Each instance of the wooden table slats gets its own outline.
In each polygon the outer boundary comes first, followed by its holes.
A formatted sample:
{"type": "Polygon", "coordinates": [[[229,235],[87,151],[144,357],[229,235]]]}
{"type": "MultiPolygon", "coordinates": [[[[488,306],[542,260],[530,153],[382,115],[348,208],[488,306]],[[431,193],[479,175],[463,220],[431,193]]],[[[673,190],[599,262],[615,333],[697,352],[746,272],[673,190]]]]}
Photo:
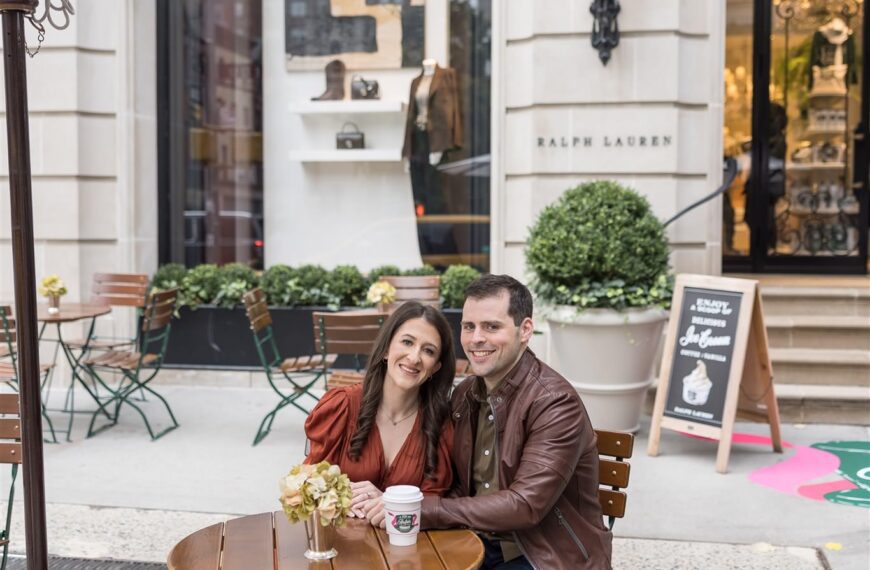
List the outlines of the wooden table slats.
{"type": "Polygon", "coordinates": [[[365,520],[348,519],[345,526],[336,530],[335,545],[339,555],[328,561],[309,561],[303,556],[308,544],[304,523],[293,524],[288,522],[282,511],[239,518],[205,528],[190,535],[178,543],[170,553],[167,560],[169,570],[461,570],[475,570],[482,563],[484,553],[482,543],[473,532],[464,530],[430,531],[419,534],[417,545],[405,547],[390,546],[386,531],[372,528],[365,520]]]}
{"type": "Polygon", "coordinates": [[[168,568],[173,569],[198,570],[219,570],[220,556],[224,530],[224,523],[219,523],[205,528],[190,535],[177,544],[168,557],[168,568]]]}
{"type": "Polygon", "coordinates": [[[229,569],[236,568],[266,569],[274,567],[274,558],[273,521],[272,513],[261,514],[234,519],[227,521],[224,535],[223,558],[221,567],[229,569]]]}
{"type": "Polygon", "coordinates": [[[95,317],[107,314],[111,312],[111,306],[85,303],[65,302],[62,300],[60,306],[60,312],[55,314],[48,313],[48,306],[43,304],[37,305],[37,321],[47,323],[66,323],[95,317]]]}

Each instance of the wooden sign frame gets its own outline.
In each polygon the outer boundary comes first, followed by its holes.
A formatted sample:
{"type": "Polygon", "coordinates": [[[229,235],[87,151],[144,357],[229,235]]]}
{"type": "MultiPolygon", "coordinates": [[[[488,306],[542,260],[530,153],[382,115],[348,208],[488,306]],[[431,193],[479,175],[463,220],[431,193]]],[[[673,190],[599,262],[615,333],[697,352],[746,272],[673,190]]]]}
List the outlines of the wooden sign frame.
{"type": "Polygon", "coordinates": [[[677,276],[652,420],[648,446],[648,456],[658,456],[661,430],[665,428],[718,440],[719,444],[716,463],[716,472],[727,473],[735,418],[767,422],[770,426],[773,451],[782,452],[779,412],[776,398],[758,282],[754,280],[687,274],[677,276]],[[741,299],[732,348],[730,367],[720,426],[710,425],[709,421],[694,421],[690,418],[678,418],[665,413],[670,392],[677,344],[684,313],[686,289],[705,290],[714,295],[739,295],[741,299]]]}

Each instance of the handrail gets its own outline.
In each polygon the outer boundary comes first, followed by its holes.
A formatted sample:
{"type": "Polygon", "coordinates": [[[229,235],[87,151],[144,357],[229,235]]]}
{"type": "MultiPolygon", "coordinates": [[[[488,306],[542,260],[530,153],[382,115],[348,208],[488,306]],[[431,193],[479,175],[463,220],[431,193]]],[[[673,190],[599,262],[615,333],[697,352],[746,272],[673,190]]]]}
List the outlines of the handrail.
{"type": "Polygon", "coordinates": [[[709,201],[715,197],[725,192],[731,185],[736,177],[737,171],[737,161],[732,157],[726,157],[724,160],[724,179],[722,185],[712,193],[688,206],[662,224],[666,227],[670,224],[678,219],[685,214],[699,206],[709,201]]]}

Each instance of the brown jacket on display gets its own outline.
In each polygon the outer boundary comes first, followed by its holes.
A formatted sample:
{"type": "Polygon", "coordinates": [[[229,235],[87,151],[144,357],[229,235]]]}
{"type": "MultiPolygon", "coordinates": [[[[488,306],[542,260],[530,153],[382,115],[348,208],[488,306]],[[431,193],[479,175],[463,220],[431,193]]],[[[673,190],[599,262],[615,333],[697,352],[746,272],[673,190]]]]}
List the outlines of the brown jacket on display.
{"type": "MultiPolygon", "coordinates": [[[[428,94],[428,119],[427,130],[429,142],[429,152],[441,152],[461,148],[463,139],[461,112],[459,102],[457,78],[453,69],[436,66],[428,94]]],[[[406,124],[402,154],[403,158],[410,158],[412,151],[411,145],[413,130],[418,112],[418,108],[415,95],[423,76],[421,72],[411,83],[406,124]]]]}
{"type": "Polygon", "coordinates": [[[598,497],[599,463],[596,437],[583,404],[573,387],[560,375],[527,350],[515,367],[489,396],[496,423],[500,491],[485,496],[471,497],[471,476],[478,408],[471,392],[476,377],[468,378],[454,390],[451,401],[455,427],[452,457],[456,472],[453,488],[447,497],[426,497],[423,502],[422,525],[428,528],[466,527],[481,531],[512,533],[520,549],[534,567],[541,570],[610,569],[612,535],[604,526],[598,497]]]}

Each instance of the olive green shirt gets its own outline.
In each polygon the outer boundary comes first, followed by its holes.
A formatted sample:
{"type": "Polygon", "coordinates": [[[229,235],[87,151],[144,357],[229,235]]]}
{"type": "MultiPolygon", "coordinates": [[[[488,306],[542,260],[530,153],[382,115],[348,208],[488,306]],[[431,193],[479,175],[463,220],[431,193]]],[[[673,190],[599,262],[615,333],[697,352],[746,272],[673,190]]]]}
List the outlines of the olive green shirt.
{"type": "MultiPolygon", "coordinates": [[[[474,446],[474,452],[472,468],[472,496],[483,496],[499,491],[499,476],[497,456],[496,424],[483,379],[478,378],[472,392],[479,405],[479,411],[474,446]]],[[[480,532],[483,536],[492,541],[499,541],[502,550],[503,560],[506,562],[523,555],[510,534],[480,532]]]]}

